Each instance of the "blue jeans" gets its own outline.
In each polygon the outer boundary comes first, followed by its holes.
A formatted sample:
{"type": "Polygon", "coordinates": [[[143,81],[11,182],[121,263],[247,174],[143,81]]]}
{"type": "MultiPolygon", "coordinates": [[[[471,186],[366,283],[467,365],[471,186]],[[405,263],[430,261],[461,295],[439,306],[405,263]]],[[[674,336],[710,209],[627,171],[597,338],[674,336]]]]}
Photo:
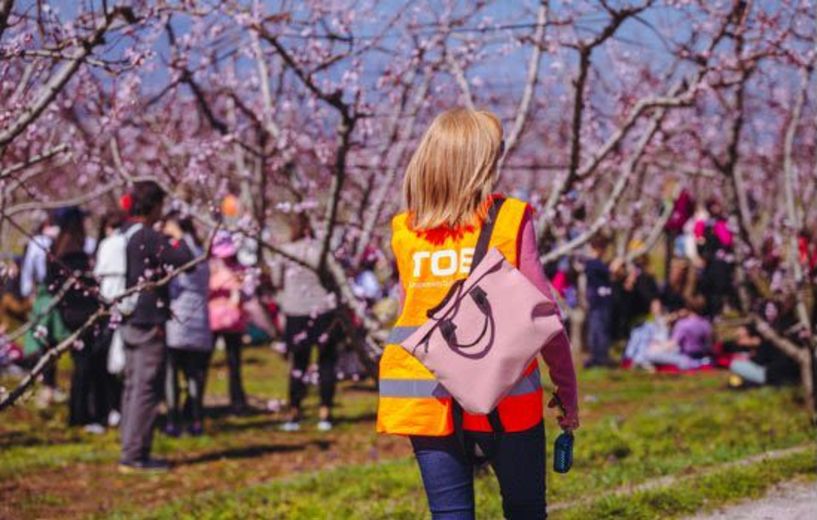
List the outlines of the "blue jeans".
{"type": "MultiPolygon", "coordinates": [[[[498,480],[502,497],[504,517],[511,520],[546,519],[545,474],[545,434],[542,422],[526,431],[494,435],[490,433],[466,432],[465,435],[477,443],[487,453],[494,452],[491,463],[498,480]]],[[[456,437],[452,435],[444,437],[412,436],[411,441],[420,469],[433,520],[471,520],[475,518],[474,483],[474,467],[466,459],[456,437]]]]}
{"type": "Polygon", "coordinates": [[[731,362],[730,367],[730,371],[740,376],[747,381],[760,385],[766,384],[767,380],[767,372],[766,368],[750,360],[742,360],[738,359],[731,362]]]}

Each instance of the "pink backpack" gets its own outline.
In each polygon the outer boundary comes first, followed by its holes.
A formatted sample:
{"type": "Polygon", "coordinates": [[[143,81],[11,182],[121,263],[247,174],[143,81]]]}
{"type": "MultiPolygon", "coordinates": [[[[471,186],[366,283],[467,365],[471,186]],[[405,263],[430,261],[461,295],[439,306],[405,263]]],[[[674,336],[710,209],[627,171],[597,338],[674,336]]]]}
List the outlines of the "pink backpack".
{"type": "Polygon", "coordinates": [[[520,380],[525,370],[544,346],[563,330],[556,303],[547,295],[543,294],[522,272],[508,262],[495,247],[486,252],[495,220],[504,199],[498,199],[494,203],[478,239],[470,274],[466,279],[456,282],[439,305],[428,311],[429,320],[400,344],[431,371],[459,405],[468,413],[496,415],[495,409],[498,404],[520,380]]]}

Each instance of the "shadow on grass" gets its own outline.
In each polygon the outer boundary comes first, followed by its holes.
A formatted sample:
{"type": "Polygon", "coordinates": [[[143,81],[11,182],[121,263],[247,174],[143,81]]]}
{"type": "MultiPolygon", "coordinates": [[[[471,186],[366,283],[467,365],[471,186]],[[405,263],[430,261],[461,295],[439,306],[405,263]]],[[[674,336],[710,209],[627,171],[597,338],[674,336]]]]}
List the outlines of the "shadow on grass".
{"type": "Polygon", "coordinates": [[[370,380],[362,380],[360,381],[351,383],[347,386],[345,386],[344,391],[350,391],[359,393],[372,394],[377,394],[378,390],[377,386],[375,382],[370,380]]]}
{"type": "MultiPolygon", "coordinates": [[[[250,356],[246,356],[241,359],[241,366],[262,366],[265,364],[264,360],[254,357],[250,356]]],[[[220,358],[218,359],[212,360],[208,367],[209,370],[216,369],[224,369],[228,368],[227,360],[220,358]]]]}
{"type": "Polygon", "coordinates": [[[332,447],[333,441],[327,440],[314,440],[308,442],[293,444],[262,444],[229,449],[202,454],[198,456],[184,459],[175,463],[175,467],[189,466],[221,460],[249,459],[271,454],[282,453],[288,453],[301,451],[311,446],[317,446],[320,450],[324,451],[332,447]]]}
{"type": "Polygon", "coordinates": [[[227,422],[221,422],[214,424],[211,429],[213,433],[234,433],[249,430],[263,430],[272,428],[282,423],[282,419],[271,417],[271,415],[268,419],[260,420],[253,420],[239,423],[227,422]]]}
{"type": "Polygon", "coordinates": [[[366,423],[370,423],[375,421],[377,416],[376,412],[366,412],[361,414],[345,417],[337,417],[334,419],[335,423],[340,424],[351,424],[366,423]]]}
{"type": "Polygon", "coordinates": [[[37,432],[33,433],[21,431],[13,431],[9,432],[0,433],[0,449],[16,447],[28,447],[48,445],[57,445],[72,444],[84,441],[82,437],[72,432],[68,432],[63,435],[57,435],[54,437],[47,437],[52,432],[37,432]]]}
{"type": "Polygon", "coordinates": [[[249,405],[239,410],[235,410],[229,405],[217,405],[215,406],[209,406],[205,407],[204,412],[205,417],[213,419],[222,419],[230,417],[253,417],[269,415],[269,412],[259,407],[249,406],[249,405]]]}

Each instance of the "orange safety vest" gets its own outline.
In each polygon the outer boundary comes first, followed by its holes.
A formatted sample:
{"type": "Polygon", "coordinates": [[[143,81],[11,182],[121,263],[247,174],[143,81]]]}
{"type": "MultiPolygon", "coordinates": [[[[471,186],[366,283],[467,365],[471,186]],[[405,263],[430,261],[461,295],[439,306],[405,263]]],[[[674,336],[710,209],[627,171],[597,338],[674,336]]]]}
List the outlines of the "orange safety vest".
{"type": "MultiPolygon", "coordinates": [[[[405,298],[402,311],[391,333],[380,362],[379,401],[377,423],[377,431],[381,433],[410,435],[443,436],[453,434],[452,403],[450,395],[436,380],[431,372],[398,344],[427,320],[426,311],[437,305],[445,296],[454,282],[468,276],[480,228],[466,229],[458,236],[447,236],[440,240],[429,239],[428,235],[416,232],[409,227],[407,213],[401,213],[393,218],[392,247],[397,263],[405,298]]],[[[505,431],[511,432],[529,429],[542,421],[543,397],[538,365],[535,359],[526,370],[521,380],[498,405],[498,412],[505,431]]],[[[500,209],[489,245],[498,249],[511,264],[518,266],[518,236],[528,204],[509,197],[500,209]]],[[[487,416],[464,413],[463,426],[467,431],[492,432],[487,416]]]]}

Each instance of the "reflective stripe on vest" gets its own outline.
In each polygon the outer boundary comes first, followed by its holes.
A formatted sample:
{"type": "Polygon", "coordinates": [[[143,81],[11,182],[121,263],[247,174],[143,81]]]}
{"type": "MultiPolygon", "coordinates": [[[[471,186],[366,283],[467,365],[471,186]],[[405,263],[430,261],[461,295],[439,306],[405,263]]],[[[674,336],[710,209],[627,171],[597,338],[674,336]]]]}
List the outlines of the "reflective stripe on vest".
{"type": "MultiPolygon", "coordinates": [[[[428,379],[423,380],[401,379],[381,379],[379,385],[379,394],[383,397],[424,397],[447,398],[451,397],[448,391],[437,381],[428,379]]],[[[511,390],[507,395],[512,396],[522,395],[538,391],[541,387],[541,382],[539,369],[537,369],[521,379],[511,390]]]]}
{"type": "Polygon", "coordinates": [[[391,330],[386,342],[388,344],[400,344],[411,336],[419,327],[400,326],[396,326],[391,330]]]}

